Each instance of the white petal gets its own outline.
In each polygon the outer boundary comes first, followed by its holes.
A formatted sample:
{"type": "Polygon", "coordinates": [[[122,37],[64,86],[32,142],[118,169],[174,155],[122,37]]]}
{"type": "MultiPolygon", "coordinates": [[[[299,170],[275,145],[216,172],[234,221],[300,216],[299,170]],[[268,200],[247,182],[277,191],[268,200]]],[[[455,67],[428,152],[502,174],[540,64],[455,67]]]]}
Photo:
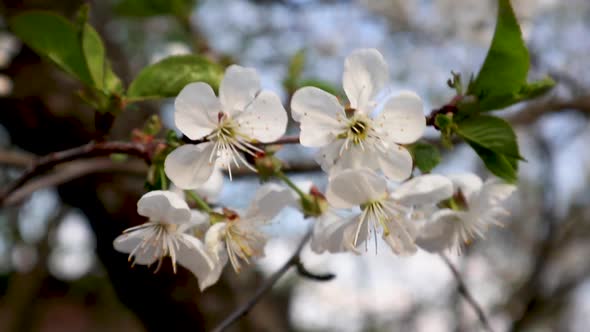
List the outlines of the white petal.
{"type": "Polygon", "coordinates": [[[378,162],[381,169],[385,176],[391,180],[398,181],[403,181],[411,176],[413,165],[413,160],[411,155],[406,148],[403,147],[396,144],[391,144],[385,153],[379,154],[378,162]]]}
{"type": "Polygon", "coordinates": [[[368,168],[374,170],[379,168],[379,161],[378,163],[379,154],[377,151],[369,147],[362,148],[361,146],[357,145],[352,145],[347,149],[345,149],[340,157],[336,161],[333,168],[329,171],[332,173],[338,173],[344,170],[351,169],[368,168]]]}
{"type": "Polygon", "coordinates": [[[217,282],[225,265],[225,262],[214,260],[207,251],[205,246],[201,241],[194,237],[187,235],[183,235],[183,241],[179,241],[179,245],[177,253],[177,262],[192,272],[197,277],[200,290],[202,291],[217,282]]]}
{"type": "Polygon", "coordinates": [[[499,204],[508,199],[513,193],[516,189],[516,186],[506,183],[496,179],[486,180],[481,189],[482,195],[485,195],[491,201],[495,203],[499,204]]]}
{"type": "Polygon", "coordinates": [[[501,205],[505,200],[509,198],[516,189],[516,186],[505,183],[495,179],[487,180],[482,186],[479,192],[474,193],[468,200],[469,211],[476,214],[483,213],[487,213],[491,209],[501,205]]]}
{"type": "Polygon", "coordinates": [[[359,248],[368,240],[369,234],[369,228],[366,224],[367,220],[361,225],[359,227],[360,219],[360,215],[356,215],[351,218],[355,221],[350,226],[345,228],[343,234],[343,245],[346,246],[346,249],[355,253],[360,254],[359,248]],[[356,247],[353,246],[357,232],[359,229],[356,247]]]}
{"type": "Polygon", "coordinates": [[[458,224],[457,215],[454,211],[447,209],[438,211],[427,221],[423,225],[420,234],[416,240],[416,244],[424,250],[435,253],[440,252],[453,247],[456,243],[457,236],[456,231],[456,225],[458,224]]]}
{"type": "Polygon", "coordinates": [[[211,255],[214,261],[223,261],[225,256],[227,261],[227,255],[225,241],[225,232],[227,225],[225,222],[219,222],[212,225],[207,232],[205,236],[205,243],[207,250],[211,255]]]}
{"type": "Polygon", "coordinates": [[[254,68],[247,68],[236,65],[232,65],[226,69],[226,71],[220,85],[219,92],[220,99],[224,112],[234,115],[244,110],[248,104],[252,102],[257,94],[260,90],[260,82],[258,74],[254,68]]]}
{"type": "Polygon", "coordinates": [[[358,216],[345,219],[333,213],[327,213],[326,215],[322,216],[315,221],[313,233],[310,246],[313,251],[317,253],[322,253],[326,251],[332,253],[351,251],[358,253],[352,246],[357,224],[358,216]]]}
{"type": "Polygon", "coordinates": [[[278,96],[271,92],[266,90],[261,92],[247,108],[245,111],[237,115],[235,119],[238,124],[240,133],[244,134],[249,137],[265,143],[274,141],[281,137],[285,132],[288,120],[286,112],[278,96]]]}
{"type": "Polygon", "coordinates": [[[320,89],[313,87],[305,87],[296,91],[291,100],[291,111],[294,120],[301,123],[301,129],[300,140],[302,145],[309,147],[320,147],[329,143],[335,139],[338,134],[344,130],[343,126],[339,119],[345,119],[344,109],[338,101],[336,97],[320,89]]]}
{"type": "Polygon", "coordinates": [[[323,147],[317,152],[315,156],[315,160],[319,163],[323,171],[329,173],[332,168],[340,157],[340,152],[341,148],[344,143],[344,140],[336,140],[323,147]]]}
{"type": "Polygon", "coordinates": [[[349,208],[383,198],[386,193],[387,186],[385,180],[369,169],[355,169],[351,170],[346,170],[336,174],[330,178],[326,194],[327,199],[330,204],[337,208],[349,208]]]}
{"type": "Polygon", "coordinates": [[[192,140],[196,140],[208,135],[216,128],[218,114],[221,110],[221,106],[211,87],[207,84],[200,82],[189,84],[183,88],[175,100],[175,109],[174,118],[176,127],[184,134],[192,140]]]}
{"type": "Polygon", "coordinates": [[[296,206],[298,201],[298,197],[294,191],[289,188],[273,183],[267,183],[259,188],[245,216],[249,218],[254,217],[261,222],[268,222],[273,218],[284,208],[288,206],[296,206]]]}
{"type": "Polygon", "coordinates": [[[157,190],[149,192],[141,197],[137,204],[138,214],[147,217],[151,220],[159,222],[174,223],[185,223],[190,221],[191,217],[191,212],[186,202],[180,196],[173,192],[157,190]]]}
{"type": "Polygon", "coordinates": [[[452,182],[446,177],[435,174],[428,174],[426,175],[422,175],[409,180],[402,184],[393,192],[392,197],[406,204],[435,204],[442,200],[449,198],[453,195],[453,189],[452,182]]]}
{"type": "Polygon", "coordinates": [[[361,49],[355,51],[346,58],[344,66],[343,83],[343,87],[352,107],[366,113],[369,113],[369,108],[377,95],[383,90],[389,79],[389,70],[388,66],[380,52],[375,49],[361,49]]]}
{"type": "Polygon", "coordinates": [[[165,164],[165,173],[175,185],[183,189],[193,189],[197,188],[207,181],[214,170],[215,156],[211,161],[210,157],[213,150],[213,143],[203,143],[198,145],[187,144],[179,147],[173,151],[166,157],[165,164]]]}
{"type": "MultiPolygon", "coordinates": [[[[140,245],[142,244],[143,238],[139,235],[143,232],[132,232],[120,235],[113,242],[114,249],[120,252],[130,254],[134,250],[140,245]]],[[[146,245],[136,250],[132,259],[135,264],[144,265],[149,265],[153,263],[159,259],[159,255],[156,255],[156,247],[150,245],[146,245]]]]}
{"type": "Polygon", "coordinates": [[[219,167],[216,167],[212,174],[206,182],[195,190],[198,195],[204,199],[209,202],[216,202],[223,188],[224,177],[223,173],[219,167]]]}
{"type": "Polygon", "coordinates": [[[476,175],[472,173],[465,173],[461,174],[448,175],[448,178],[452,181],[454,188],[454,192],[461,190],[465,198],[469,200],[472,195],[480,190],[483,184],[482,180],[476,175]]]}
{"type": "Polygon", "coordinates": [[[423,134],[426,127],[426,124],[422,101],[418,95],[410,91],[403,91],[398,95],[391,98],[387,101],[382,111],[376,118],[376,129],[380,131],[381,136],[386,142],[390,142],[402,144],[412,143],[419,139],[423,134]]]}
{"type": "Polygon", "coordinates": [[[191,217],[190,221],[185,224],[179,225],[177,232],[180,233],[184,233],[189,230],[196,234],[200,234],[204,235],[210,224],[209,214],[202,212],[198,210],[191,210],[191,217]]]}
{"type": "Polygon", "coordinates": [[[417,250],[414,240],[407,231],[403,228],[396,228],[387,235],[383,234],[383,240],[388,244],[391,249],[395,254],[404,256],[414,254],[417,250]]]}

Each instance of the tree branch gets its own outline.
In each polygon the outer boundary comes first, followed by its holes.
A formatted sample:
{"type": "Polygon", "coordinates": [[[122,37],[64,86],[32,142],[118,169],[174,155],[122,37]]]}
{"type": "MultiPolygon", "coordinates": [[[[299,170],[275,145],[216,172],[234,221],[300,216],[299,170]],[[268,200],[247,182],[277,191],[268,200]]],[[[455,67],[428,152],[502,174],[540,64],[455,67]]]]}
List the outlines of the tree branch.
{"type": "Polygon", "coordinates": [[[262,143],[259,145],[265,145],[263,146],[272,145],[278,145],[295,144],[299,144],[300,142],[299,136],[297,135],[293,135],[295,136],[285,136],[273,142],[267,143],[262,143]]]}
{"type": "Polygon", "coordinates": [[[66,150],[49,154],[39,158],[30,165],[19,178],[0,193],[0,206],[2,206],[7,198],[11,194],[30,180],[39,175],[62,163],[78,159],[107,155],[114,153],[121,153],[136,156],[144,159],[146,163],[150,163],[156,146],[157,142],[147,144],[131,142],[104,142],[98,143],[92,142],[81,146],[66,150]]]}
{"type": "Polygon", "coordinates": [[[553,98],[531,102],[526,105],[517,113],[512,116],[507,117],[507,120],[514,125],[526,125],[534,122],[543,115],[551,113],[555,113],[570,110],[576,110],[586,115],[590,115],[590,95],[582,95],[571,99],[553,98]]]}
{"type": "Polygon", "coordinates": [[[5,198],[4,206],[8,206],[15,205],[20,203],[34,192],[41,189],[55,186],[66,183],[89,174],[105,172],[122,172],[145,175],[147,168],[145,165],[139,163],[119,162],[115,162],[107,157],[99,157],[86,160],[79,160],[70,162],[56,169],[55,171],[31,181],[20,187],[13,192],[9,196],[5,198]]]}
{"type": "Polygon", "coordinates": [[[235,322],[250,311],[265,294],[269,292],[277,281],[292,267],[296,266],[299,261],[299,256],[303,248],[310,238],[313,230],[309,230],[301,241],[293,254],[288,261],[284,263],[282,267],[278,270],[258,288],[253,296],[245,303],[239,307],[222,321],[222,322],[213,329],[212,332],[220,332],[224,331],[228,328],[235,322]]]}
{"type": "Polygon", "coordinates": [[[441,258],[449,268],[451,271],[458,284],[458,291],[465,299],[468,303],[475,311],[482,326],[485,330],[489,332],[493,332],[488,320],[483,310],[476,301],[467,287],[460,273],[450,260],[446,255],[441,253],[440,256],[441,258]]]}

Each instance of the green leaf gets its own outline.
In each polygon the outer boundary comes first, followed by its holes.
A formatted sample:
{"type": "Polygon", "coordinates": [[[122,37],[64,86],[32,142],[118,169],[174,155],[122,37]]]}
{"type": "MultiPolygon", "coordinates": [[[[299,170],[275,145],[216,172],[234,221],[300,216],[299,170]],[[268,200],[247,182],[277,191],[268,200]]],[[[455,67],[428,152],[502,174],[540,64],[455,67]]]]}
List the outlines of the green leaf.
{"type": "Polygon", "coordinates": [[[61,16],[41,11],[32,11],[18,15],[11,20],[10,25],[14,33],[27,45],[40,54],[48,58],[56,64],[63,70],[77,78],[87,85],[94,86],[94,81],[87,67],[85,58],[80,43],[78,32],[74,25],[61,16]]]}
{"type": "Polygon", "coordinates": [[[105,56],[105,49],[99,34],[89,25],[84,22],[87,12],[80,13],[80,29],[63,17],[48,12],[38,11],[31,11],[14,17],[11,21],[11,27],[15,34],[26,44],[41,55],[50,59],[63,70],[81,81],[88,86],[96,88],[103,92],[122,92],[122,86],[118,77],[113,73],[105,56]]]}
{"type": "Polygon", "coordinates": [[[490,48],[481,69],[476,78],[470,85],[468,90],[468,94],[473,94],[479,97],[484,104],[485,99],[491,96],[501,96],[510,95],[520,90],[525,83],[529,67],[529,54],[523,39],[521,31],[515,15],[509,0],[498,0],[498,11],[496,27],[490,48]]]}
{"type": "Polygon", "coordinates": [[[469,141],[477,144],[482,147],[502,155],[517,159],[522,159],[519,152],[515,134],[509,123],[502,119],[497,117],[486,115],[477,115],[464,120],[457,123],[456,131],[460,136],[469,141]]]}
{"type": "Polygon", "coordinates": [[[134,17],[145,17],[165,15],[173,15],[181,17],[189,15],[196,4],[196,0],[121,0],[115,7],[115,11],[120,15],[134,17]]]}
{"type": "Polygon", "coordinates": [[[556,83],[551,77],[544,77],[546,78],[530,83],[528,83],[522,86],[517,96],[518,101],[534,98],[546,93],[554,87],[556,83]]]}
{"type": "Polygon", "coordinates": [[[290,60],[286,77],[283,81],[283,85],[289,93],[294,93],[299,86],[298,82],[299,82],[304,69],[305,63],[305,50],[301,49],[292,56],[290,60]]]}
{"type": "Polygon", "coordinates": [[[550,78],[545,79],[531,83],[527,83],[527,76],[530,64],[529,53],[522,36],[521,30],[509,0],[498,0],[498,11],[496,27],[490,48],[482,66],[476,78],[469,84],[467,94],[476,96],[479,102],[475,103],[466,111],[471,114],[481,111],[485,112],[500,109],[528,99],[536,97],[546,92],[554,86],[554,81],[550,78]]]}
{"type": "Polygon", "coordinates": [[[106,56],[104,45],[100,36],[93,27],[86,23],[85,23],[82,30],[82,47],[88,69],[93,80],[95,86],[98,90],[107,92],[108,93],[114,92],[119,94],[123,92],[122,82],[112,70],[109,62],[106,56]]]}
{"type": "Polygon", "coordinates": [[[298,81],[302,74],[305,66],[306,54],[305,50],[302,49],[297,52],[293,56],[290,61],[288,69],[288,79],[292,79],[294,81],[298,81]]]}
{"type": "Polygon", "coordinates": [[[439,164],[441,160],[441,156],[440,152],[437,147],[431,144],[424,142],[418,142],[409,146],[408,149],[412,155],[414,160],[415,166],[419,168],[422,173],[427,173],[431,171],[435,166],[439,164]]]}
{"type": "Polygon", "coordinates": [[[495,152],[467,139],[466,138],[467,143],[472,147],[482,160],[488,169],[495,175],[510,183],[513,183],[517,181],[518,160],[514,158],[504,155],[495,152]]]}
{"type": "Polygon", "coordinates": [[[127,94],[131,101],[174,97],[189,83],[201,81],[211,85],[215,90],[219,86],[223,73],[222,68],[218,65],[202,57],[194,55],[181,55],[166,58],[152,65],[145,67],[136,77],[129,87],[127,94]]]}

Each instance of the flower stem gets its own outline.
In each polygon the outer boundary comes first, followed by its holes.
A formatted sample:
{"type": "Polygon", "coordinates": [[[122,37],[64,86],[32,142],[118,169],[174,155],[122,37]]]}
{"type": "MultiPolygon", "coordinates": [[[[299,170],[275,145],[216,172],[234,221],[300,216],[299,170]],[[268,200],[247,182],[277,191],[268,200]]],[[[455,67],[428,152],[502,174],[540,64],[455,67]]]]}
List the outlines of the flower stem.
{"type": "Polygon", "coordinates": [[[197,205],[199,209],[208,213],[212,212],[212,210],[210,206],[198,195],[194,192],[190,190],[186,190],[185,192],[197,205]]]}
{"type": "Polygon", "coordinates": [[[298,194],[302,200],[307,200],[308,198],[306,194],[294,183],[283,172],[279,171],[275,175],[298,194]]]}

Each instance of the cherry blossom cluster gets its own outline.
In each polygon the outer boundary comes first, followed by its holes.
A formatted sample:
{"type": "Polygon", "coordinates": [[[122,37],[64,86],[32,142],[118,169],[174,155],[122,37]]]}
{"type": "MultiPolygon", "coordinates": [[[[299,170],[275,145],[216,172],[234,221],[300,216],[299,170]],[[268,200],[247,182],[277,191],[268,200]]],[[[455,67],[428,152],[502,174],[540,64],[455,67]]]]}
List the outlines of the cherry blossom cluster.
{"type": "Polygon", "coordinates": [[[426,128],[422,99],[415,93],[407,90],[392,95],[388,90],[389,69],[382,55],[376,49],[361,49],[353,52],[344,62],[343,88],[349,103],[344,106],[337,97],[315,87],[304,87],[294,93],[290,106],[292,118],[300,124],[300,144],[317,150],[316,159],[329,180],[324,194],[313,186],[309,193],[303,192],[281,172],[280,167],[270,167],[270,175],[288,184],[266,183],[260,187],[246,212],[227,207],[211,208],[206,201],[213,202],[223,183],[222,168],[232,177],[232,168],[243,166],[261,174],[257,160],[268,154],[262,143],[272,144],[285,134],[289,117],[279,97],[271,91],[261,90],[259,77],[254,69],[232,65],[227,69],[216,96],[212,87],[202,82],[188,84],[175,99],[175,125],[193,144],[185,144],[172,151],[165,160],[165,172],[176,189],[149,192],[138,201],[138,213],[149,220],[144,224],[128,229],[114,241],[115,249],[128,254],[133,264],[149,265],[157,263],[159,269],[164,258],[170,257],[175,271],[177,262],[194,273],[202,290],[215,283],[228,261],[238,273],[243,265],[263,256],[267,237],[262,228],[284,208],[289,206],[300,210],[304,216],[314,219],[311,247],[314,252],[343,252],[364,253],[370,238],[380,236],[396,255],[411,255],[420,248],[432,252],[450,251],[460,252],[463,245],[484,234],[489,225],[500,224],[499,218],[507,213],[501,206],[516,188],[493,178],[484,182],[473,173],[447,176],[435,174],[413,175],[413,158],[405,146],[419,140],[426,128]],[[199,209],[191,209],[184,198],[186,192],[198,203],[199,209]]]}

